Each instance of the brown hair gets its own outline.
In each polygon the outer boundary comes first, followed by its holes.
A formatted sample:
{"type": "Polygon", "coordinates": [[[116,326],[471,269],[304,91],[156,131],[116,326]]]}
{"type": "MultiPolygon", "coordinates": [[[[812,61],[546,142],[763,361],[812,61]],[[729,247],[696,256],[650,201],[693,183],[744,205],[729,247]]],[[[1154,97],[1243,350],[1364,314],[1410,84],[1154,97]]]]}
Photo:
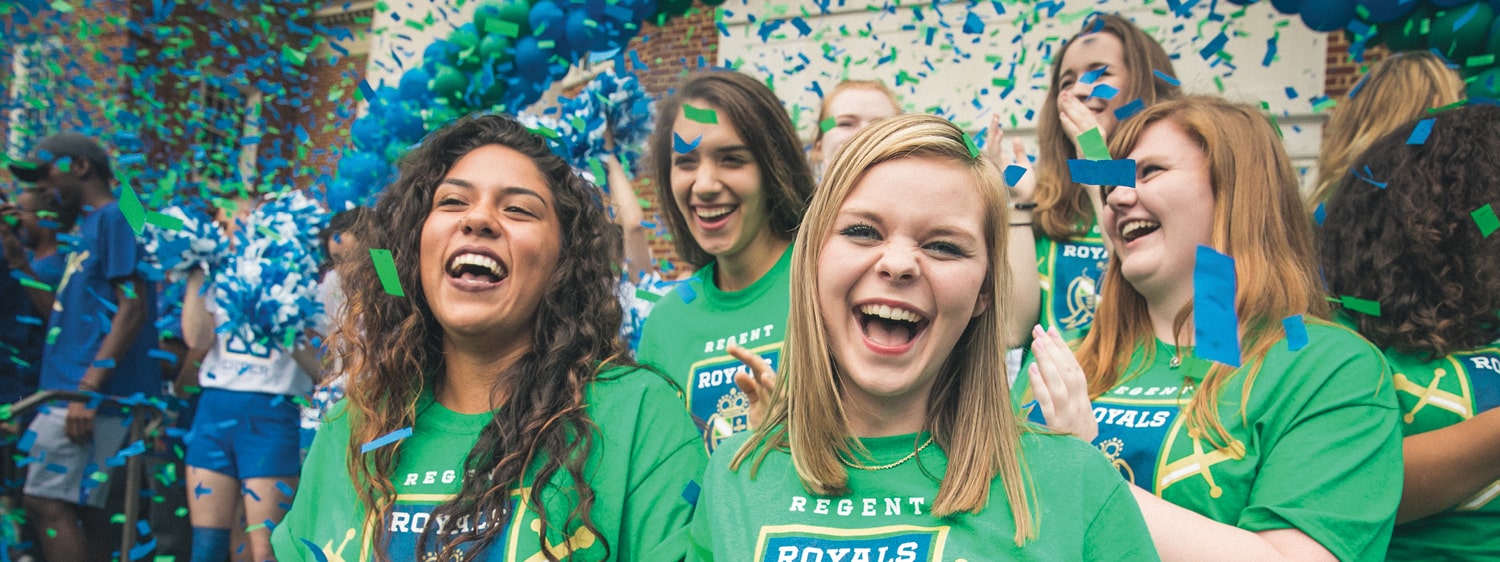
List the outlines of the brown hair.
{"type": "Polygon", "coordinates": [[[1360,333],[1379,346],[1432,359],[1483,346],[1500,337],[1500,236],[1485,236],[1470,215],[1474,210],[1500,201],[1500,159],[1500,107],[1478,104],[1436,114],[1425,144],[1406,144],[1415,122],[1407,123],[1377,140],[1354,164],[1369,167],[1373,176],[1391,187],[1383,189],[1355,177],[1346,177],[1329,199],[1320,242],[1326,279],[1331,293],[1375,300],[1381,304],[1380,315],[1348,314],[1360,333]]]}
{"type": "Polygon", "coordinates": [[[1348,176],[1353,163],[1369,145],[1389,132],[1425,114],[1428,108],[1444,106],[1465,99],[1465,86],[1457,72],[1447,67],[1439,57],[1426,51],[1396,53],[1371,69],[1360,85],[1336,108],[1324,129],[1322,146],[1317,161],[1318,181],[1306,202],[1310,214],[1320,204],[1332,198],[1334,188],[1348,176]]]}
{"type": "Polygon", "coordinates": [[[1035,234],[1057,240],[1067,240],[1087,233],[1087,219],[1096,218],[1085,187],[1071,180],[1067,160],[1078,158],[1073,141],[1067,137],[1060,120],[1057,98],[1061,91],[1059,87],[1062,62],[1068,49],[1077,39],[1093,33],[1108,33],[1121,40],[1128,81],[1126,88],[1118,94],[1126,99],[1140,99],[1147,108],[1163,100],[1174,99],[1180,95],[1180,87],[1157,77],[1154,70],[1175,77],[1171,60],[1160,44],[1124,17],[1111,14],[1095,14],[1084,21],[1083,29],[1054,53],[1050,73],[1049,93],[1040,114],[1037,128],[1039,153],[1036,169],[1038,175],[1035,197],[1038,206],[1034,213],[1035,234]]]}
{"type": "Polygon", "coordinates": [[[923,115],[904,115],[881,120],[859,131],[834,158],[809,208],[806,224],[793,247],[790,310],[781,374],[765,421],[731,460],[732,471],[753,455],[752,476],[771,449],[789,449],[801,483],[814,494],[837,495],[848,494],[848,474],[838,456],[852,457],[849,423],[842,403],[838,368],[832,356],[818,296],[817,262],[841,206],[868,170],[884,162],[906,158],[936,160],[969,170],[985,207],[985,237],[989,266],[988,279],[982,292],[994,304],[972,319],[940,370],[929,398],[924,426],[950,459],[931,512],[938,517],[983,511],[990,503],[991,484],[998,474],[1016,524],[1016,544],[1037,536],[1019,441],[1024,428],[1014,414],[1005,368],[1004,320],[1009,313],[1010,274],[1005,255],[1008,228],[1005,192],[998,168],[985,156],[971,157],[963,131],[944,119],[923,115]]]}
{"type": "Polygon", "coordinates": [[[714,260],[695,240],[673,194],[670,180],[674,148],[673,127],[684,102],[695,101],[714,107],[721,118],[725,118],[744,141],[760,171],[770,219],[768,226],[779,239],[790,240],[795,236],[814,186],[811,170],[803,155],[800,142],[785,110],[773,92],[759,81],[741,73],[729,71],[710,71],[690,76],[660,107],[655,129],[649,140],[649,153],[656,191],[678,255],[697,269],[714,260]]]}
{"type": "MultiPolygon", "coordinates": [[[[1279,137],[1267,119],[1254,108],[1212,97],[1189,96],[1155,105],[1124,124],[1110,137],[1110,152],[1116,159],[1128,156],[1145,130],[1159,123],[1172,123],[1202,148],[1206,158],[1214,201],[1212,247],[1234,258],[1238,287],[1235,299],[1245,361],[1241,369],[1215,363],[1186,409],[1188,425],[1222,448],[1233,443],[1218,418],[1219,393],[1229,379],[1242,373],[1246,378],[1244,390],[1247,394],[1268,349],[1284,336],[1281,320],[1296,313],[1326,320],[1329,311],[1317,274],[1311,228],[1299,200],[1297,178],[1279,137]]],[[[1076,353],[1088,380],[1091,398],[1100,396],[1134,373],[1123,373],[1135,349],[1149,349],[1153,336],[1146,300],[1123,276],[1119,259],[1111,259],[1104,274],[1094,325],[1076,353]]],[[[1191,303],[1176,316],[1176,331],[1181,332],[1193,307],[1191,303]]]]}

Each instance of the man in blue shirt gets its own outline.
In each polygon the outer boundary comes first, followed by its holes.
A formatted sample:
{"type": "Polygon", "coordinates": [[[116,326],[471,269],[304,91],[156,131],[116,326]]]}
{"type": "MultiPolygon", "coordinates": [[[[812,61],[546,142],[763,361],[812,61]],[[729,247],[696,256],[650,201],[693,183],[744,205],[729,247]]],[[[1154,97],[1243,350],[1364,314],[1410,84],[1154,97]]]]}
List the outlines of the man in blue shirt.
{"type": "MultiPolygon", "coordinates": [[[[39,382],[40,390],[78,390],[115,396],[160,395],[160,371],[148,353],[156,346],[155,291],[136,270],[145,256],[110,187],[114,180],[106,152],[99,144],[81,134],[64,132],[42,139],[33,158],[8,165],[18,180],[34,184],[53,200],[63,224],[76,223],[75,238],[65,249],[67,264],[50,314],[39,382]]],[[[27,430],[34,435],[25,490],[25,504],[49,560],[107,560],[115,542],[104,507],[111,479],[96,477],[109,472],[106,461],[120,450],[127,436],[127,421],[119,412],[101,411],[93,404],[75,402],[43,409],[27,430]]]]}

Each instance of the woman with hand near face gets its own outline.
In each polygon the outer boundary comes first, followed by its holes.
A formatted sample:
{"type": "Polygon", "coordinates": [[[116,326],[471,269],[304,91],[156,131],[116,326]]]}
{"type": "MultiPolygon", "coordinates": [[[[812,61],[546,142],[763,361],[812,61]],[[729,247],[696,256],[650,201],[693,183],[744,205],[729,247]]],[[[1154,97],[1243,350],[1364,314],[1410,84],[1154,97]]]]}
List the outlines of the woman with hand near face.
{"type": "MultiPolygon", "coordinates": [[[[1116,15],[1098,14],[1085,20],[1082,31],[1067,42],[1053,55],[1050,87],[1036,127],[1040,152],[1035,169],[1030,169],[1014,187],[1013,208],[1009,226],[1016,237],[1034,236],[1040,302],[1020,301],[1008,331],[1024,344],[1033,323],[1066,331],[1086,329],[1095,316],[1095,295],[1108,255],[1109,240],[1100,234],[1098,222],[1103,206],[1096,187],[1073,182],[1067,160],[1089,158],[1079,138],[1097,128],[1102,140],[1109,139],[1127,106],[1138,100],[1145,108],[1181,95],[1177,84],[1162,77],[1175,75],[1169,56],[1155,40],[1126,19],[1116,15]]],[[[992,117],[986,148],[1003,169],[1010,165],[1031,168],[1019,141],[1005,148],[997,115],[992,117]]]]}
{"type": "MultiPolygon", "coordinates": [[[[1006,311],[1005,200],[998,171],[986,158],[970,156],[962,130],[931,115],[885,118],[856,134],[832,161],[793,248],[792,311],[781,374],[765,425],[725,443],[710,462],[692,532],[695,559],[803,560],[841,552],[851,560],[1156,559],[1145,528],[1128,490],[1096,452],[1069,437],[1035,432],[1011,413],[1000,336],[1006,311]]],[[[751,354],[743,354],[764,375],[770,368],[751,354]]]]}
{"type": "Polygon", "coordinates": [[[1095,443],[1129,480],[1164,560],[1373,560],[1384,556],[1401,487],[1400,438],[1396,423],[1396,398],[1378,350],[1350,330],[1329,323],[1308,221],[1299,201],[1296,177],[1273,126],[1255,109],[1213,98],[1192,97],[1159,104],[1123,124],[1111,138],[1111,154],[1136,162],[1136,186],[1108,188],[1101,225],[1115,250],[1105,274],[1098,315],[1074,357],[1056,330],[1036,330],[1028,382],[1037,402],[1031,418],[1095,443]],[[1236,325],[1196,314],[1194,283],[1198,251],[1205,246],[1234,258],[1236,325]],[[1198,332],[1234,330],[1243,358],[1238,368],[1194,356],[1198,332]]]}
{"type": "Polygon", "coordinates": [[[662,106],[649,149],[658,197],[679,256],[699,270],[656,304],[644,326],[637,355],[642,363],[653,365],[684,388],[692,414],[708,422],[706,438],[710,446],[747,427],[749,402],[760,399],[753,385],[747,394],[736,389],[735,376],[749,373],[742,361],[729,354],[730,346],[741,346],[777,364],[786,330],[791,245],[813,187],[812,176],[789,118],[776,96],[760,81],[736,72],[716,71],[690,76],[662,106]]]}
{"type": "Polygon", "coordinates": [[[1373,300],[1381,304],[1378,316],[1343,310],[1338,318],[1384,349],[1401,407],[1405,474],[1388,560],[1482,560],[1500,555],[1500,392],[1500,248],[1500,237],[1487,232],[1474,213],[1500,201],[1500,160],[1500,108],[1482,103],[1433,114],[1430,132],[1423,144],[1407,144],[1418,120],[1396,128],[1376,140],[1354,164],[1390,186],[1386,190],[1351,176],[1333,189],[1320,239],[1325,276],[1331,293],[1373,300]]]}
{"type": "Polygon", "coordinates": [[[694,509],[684,492],[705,463],[699,435],[670,381],[632,365],[617,335],[622,313],[614,292],[618,245],[591,189],[535,135],[509,118],[491,115],[462,119],[434,133],[402,160],[400,175],[359,230],[360,255],[374,249],[390,250],[395,272],[379,272],[366,261],[343,265],[348,307],[330,347],[340,352],[350,379],[346,401],[334,409],[311,447],[294,507],[272,536],[278,560],[410,560],[414,559],[555,560],[676,560],[685,556],[685,526],[694,509]],[[397,280],[406,296],[388,295],[382,281],[397,280]]]}

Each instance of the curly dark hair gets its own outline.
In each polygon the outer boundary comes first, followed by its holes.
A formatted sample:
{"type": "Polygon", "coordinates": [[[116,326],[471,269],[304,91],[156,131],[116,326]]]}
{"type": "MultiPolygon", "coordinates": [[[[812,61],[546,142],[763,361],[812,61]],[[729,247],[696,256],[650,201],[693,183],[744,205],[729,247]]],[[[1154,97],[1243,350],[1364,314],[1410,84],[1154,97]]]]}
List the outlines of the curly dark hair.
{"type": "Polygon", "coordinates": [[[1411,122],[1382,137],[1354,162],[1355,174],[1347,174],[1327,204],[1320,242],[1325,276],[1330,293],[1378,301],[1381,307],[1379,316],[1349,313],[1359,332],[1379,346],[1434,359],[1496,341],[1500,327],[1500,236],[1485,237],[1470,214],[1480,207],[1500,201],[1500,106],[1474,104],[1432,116],[1431,133],[1423,144],[1406,144],[1420,120],[1411,122]],[[1365,176],[1388,185],[1383,189],[1356,176],[1365,176]]]}
{"type": "MultiPolygon", "coordinates": [[[[459,158],[481,146],[502,145],[529,156],[551,187],[562,234],[560,261],[536,312],[532,348],[503,377],[499,372],[491,395],[509,397],[478,438],[465,463],[466,473],[459,495],[435,509],[433,517],[497,513],[501,522],[515,515],[508,500],[530,466],[538,466],[527,504],[541,516],[544,553],[551,561],[559,559],[544,547],[549,525],[542,496],[563,493],[548,485],[561,469],[572,479],[567,494],[578,500],[562,527],[580,524],[601,537],[590,516],[595,497],[584,469],[597,429],[586,414],[585,391],[606,365],[632,365],[618,336],[623,311],[614,293],[620,241],[609,232],[610,221],[588,185],[536,135],[509,117],[489,115],[461,119],[435,132],[401,159],[399,178],[355,228],[361,249],[390,249],[405,297],[387,295],[371,263],[359,259],[340,267],[349,301],[332,347],[341,353],[350,374],[348,395],[351,430],[347,467],[369,516],[382,521],[390,511],[395,494],[391,478],[401,453],[399,444],[361,455],[361,444],[398,429],[413,426],[423,386],[444,384],[443,330],[430,309],[420,281],[420,237],[438,185],[459,158]]],[[[473,552],[490,544],[507,525],[496,524],[451,535],[423,533],[417,552],[427,552],[431,541],[440,541],[439,559],[455,558],[461,545],[473,552]]],[[[415,557],[417,553],[396,553],[397,558],[415,557]]],[[[389,544],[385,534],[378,544],[389,544]]]]}
{"type": "Polygon", "coordinates": [[[712,106],[732,125],[749,150],[760,171],[770,219],[768,226],[779,240],[791,241],[795,237],[815,185],[810,166],[804,156],[801,143],[781,102],[767,86],[755,78],[734,71],[714,70],[689,76],[659,108],[654,131],[648,142],[648,153],[656,191],[678,255],[690,264],[700,268],[714,260],[696,241],[672,191],[671,174],[674,150],[673,127],[684,103],[691,101],[712,106]]]}

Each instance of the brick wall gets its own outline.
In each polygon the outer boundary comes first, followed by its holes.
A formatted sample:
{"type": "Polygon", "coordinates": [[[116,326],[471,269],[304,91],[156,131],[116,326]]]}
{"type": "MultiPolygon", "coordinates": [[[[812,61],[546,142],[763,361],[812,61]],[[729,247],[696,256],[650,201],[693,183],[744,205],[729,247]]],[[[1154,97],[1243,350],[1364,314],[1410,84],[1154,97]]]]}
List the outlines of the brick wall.
{"type": "Polygon", "coordinates": [[[1364,75],[1370,66],[1375,65],[1390,54],[1388,48],[1382,45],[1366,48],[1363,54],[1364,62],[1355,62],[1348,51],[1350,43],[1344,32],[1329,33],[1326,57],[1325,96],[1336,99],[1346,96],[1349,91],[1364,75]]]}
{"type": "Polygon", "coordinates": [[[366,66],[368,55],[360,53],[336,57],[319,57],[316,61],[310,60],[307,69],[310,110],[302,113],[297,122],[310,134],[308,157],[298,163],[295,184],[297,188],[324,188],[325,175],[329,178],[336,177],[339,155],[351,144],[350,129],[357,114],[357,94],[360,77],[366,66]]]}

